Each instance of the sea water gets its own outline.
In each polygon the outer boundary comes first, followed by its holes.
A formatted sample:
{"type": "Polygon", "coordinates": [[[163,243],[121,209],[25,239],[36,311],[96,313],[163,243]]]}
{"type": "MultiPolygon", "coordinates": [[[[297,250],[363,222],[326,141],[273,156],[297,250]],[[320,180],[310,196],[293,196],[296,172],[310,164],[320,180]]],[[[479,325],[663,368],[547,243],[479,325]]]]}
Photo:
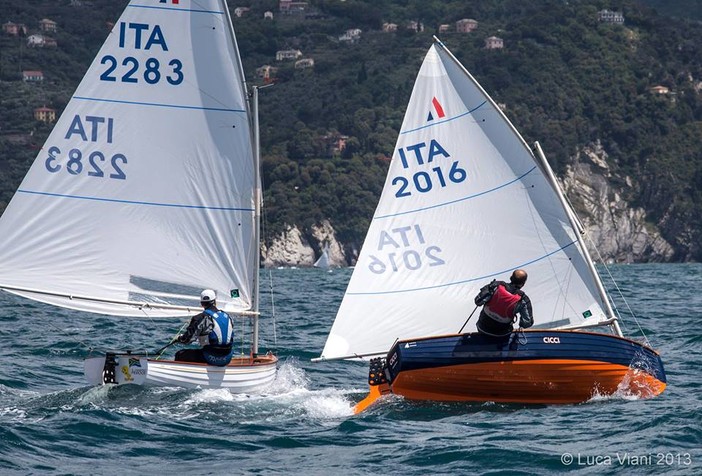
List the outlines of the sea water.
{"type": "MultiPolygon", "coordinates": [[[[483,403],[411,403],[399,397],[386,398],[360,415],[353,415],[352,406],[366,395],[367,364],[352,362],[310,363],[320,354],[350,276],[351,270],[281,269],[262,271],[263,288],[273,282],[273,292],[262,295],[262,348],[274,348],[281,359],[276,382],[264,392],[237,396],[225,390],[198,390],[163,387],[113,386],[89,387],[83,383],[82,359],[90,353],[111,349],[155,350],[168,342],[186,320],[113,318],[54,308],[4,293],[0,294],[0,333],[3,349],[0,364],[0,474],[82,474],[111,475],[178,474],[432,475],[441,474],[560,474],[574,471],[585,474],[702,474],[701,348],[702,264],[614,265],[609,269],[638,320],[624,313],[626,304],[618,299],[626,335],[640,337],[642,330],[662,356],[669,380],[667,390],[659,397],[644,401],[627,395],[598,397],[577,405],[526,405],[483,403]]],[[[617,292],[607,277],[606,287],[617,292]]]]}

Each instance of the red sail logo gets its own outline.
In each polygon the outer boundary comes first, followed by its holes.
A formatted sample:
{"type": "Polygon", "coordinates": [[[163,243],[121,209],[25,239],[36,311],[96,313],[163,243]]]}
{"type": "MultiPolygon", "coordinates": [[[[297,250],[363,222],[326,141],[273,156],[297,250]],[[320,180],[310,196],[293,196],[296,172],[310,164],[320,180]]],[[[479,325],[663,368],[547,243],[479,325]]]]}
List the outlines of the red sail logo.
{"type": "Polygon", "coordinates": [[[442,106],[436,97],[432,97],[432,107],[428,115],[427,121],[431,121],[434,120],[434,112],[438,119],[445,117],[445,113],[442,106]]]}

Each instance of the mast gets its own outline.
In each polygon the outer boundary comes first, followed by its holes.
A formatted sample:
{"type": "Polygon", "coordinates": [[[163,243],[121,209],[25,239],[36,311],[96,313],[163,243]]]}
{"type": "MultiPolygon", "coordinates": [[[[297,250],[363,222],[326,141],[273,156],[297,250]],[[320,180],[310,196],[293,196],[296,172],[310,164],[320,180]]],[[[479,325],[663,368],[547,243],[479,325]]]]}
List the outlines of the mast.
{"type": "Polygon", "coordinates": [[[621,337],[623,335],[614,312],[611,306],[609,299],[599,275],[596,270],[594,263],[588,251],[583,237],[584,233],[584,229],[580,223],[574,211],[566,199],[559,185],[538,141],[534,144],[537,154],[536,156],[539,161],[539,164],[556,194],[568,217],[572,227],[576,233],[577,239],[580,246],[589,270],[594,280],[601,299],[606,309],[608,316],[613,320],[612,324],[617,335],[621,337]]]}
{"type": "MultiPolygon", "coordinates": [[[[251,351],[254,356],[258,353],[259,325],[259,277],[260,255],[260,221],[262,197],[260,185],[260,159],[258,113],[258,88],[253,85],[250,100],[245,101],[252,129],[252,147],[254,163],[254,219],[253,238],[255,245],[253,264],[252,289],[252,315],[253,325],[251,351]]],[[[242,82],[243,95],[248,99],[248,91],[243,67],[231,17],[226,0],[222,0],[223,10],[225,14],[229,31],[234,48],[235,56],[242,82]]]]}
{"type": "Polygon", "coordinates": [[[259,287],[260,249],[260,228],[261,214],[262,194],[260,182],[260,149],[259,145],[260,137],[258,118],[258,86],[252,86],[252,111],[253,133],[254,165],[254,184],[254,198],[255,202],[254,206],[255,214],[254,239],[256,244],[255,248],[254,267],[253,300],[252,304],[255,314],[253,318],[252,352],[254,356],[258,353],[259,323],[259,287]]]}

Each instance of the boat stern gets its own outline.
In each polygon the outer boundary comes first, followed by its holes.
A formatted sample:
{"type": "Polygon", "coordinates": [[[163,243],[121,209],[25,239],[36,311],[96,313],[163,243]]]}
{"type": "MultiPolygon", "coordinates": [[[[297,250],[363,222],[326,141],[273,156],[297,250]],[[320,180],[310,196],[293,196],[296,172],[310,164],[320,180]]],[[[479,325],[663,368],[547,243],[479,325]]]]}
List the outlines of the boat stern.
{"type": "Polygon", "coordinates": [[[382,396],[391,393],[391,389],[388,380],[387,373],[386,358],[378,358],[371,359],[369,367],[369,375],[368,379],[369,387],[369,394],[362,400],[355,405],[353,410],[355,415],[360,413],[366,409],[382,396]]]}
{"type": "Polygon", "coordinates": [[[87,358],[84,362],[84,373],[87,383],[91,385],[114,384],[131,384],[142,385],[145,383],[148,371],[148,361],[146,357],[142,355],[130,354],[120,354],[108,352],[105,356],[87,358]]]}

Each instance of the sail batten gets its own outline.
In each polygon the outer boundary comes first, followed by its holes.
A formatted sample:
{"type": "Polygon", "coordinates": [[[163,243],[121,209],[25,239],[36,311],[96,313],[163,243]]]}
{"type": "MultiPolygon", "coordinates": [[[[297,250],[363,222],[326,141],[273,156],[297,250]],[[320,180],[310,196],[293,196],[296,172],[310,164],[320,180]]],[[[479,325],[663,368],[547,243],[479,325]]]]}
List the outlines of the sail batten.
{"type": "Polygon", "coordinates": [[[442,120],[434,122],[434,123],[408,130],[404,130],[400,132],[400,135],[416,132],[423,129],[427,129],[433,127],[449,122],[462,118],[473,113],[478,110],[488,102],[484,100],[481,104],[459,115],[442,120]]]}
{"type": "Polygon", "coordinates": [[[234,109],[222,107],[218,108],[192,105],[145,102],[141,102],[92,97],[86,97],[74,96],[72,99],[87,101],[100,102],[128,105],[143,106],[180,109],[186,109],[204,111],[208,111],[232,113],[246,113],[246,111],[241,109],[234,109]]]}
{"type": "Polygon", "coordinates": [[[254,208],[228,207],[220,206],[194,205],[171,203],[158,203],[133,200],[122,200],[99,197],[82,196],[57,193],[43,192],[44,191],[18,189],[16,193],[22,193],[49,196],[50,197],[65,198],[81,200],[90,200],[135,205],[181,208],[188,209],[217,210],[221,211],[254,212],[254,208]]]}

